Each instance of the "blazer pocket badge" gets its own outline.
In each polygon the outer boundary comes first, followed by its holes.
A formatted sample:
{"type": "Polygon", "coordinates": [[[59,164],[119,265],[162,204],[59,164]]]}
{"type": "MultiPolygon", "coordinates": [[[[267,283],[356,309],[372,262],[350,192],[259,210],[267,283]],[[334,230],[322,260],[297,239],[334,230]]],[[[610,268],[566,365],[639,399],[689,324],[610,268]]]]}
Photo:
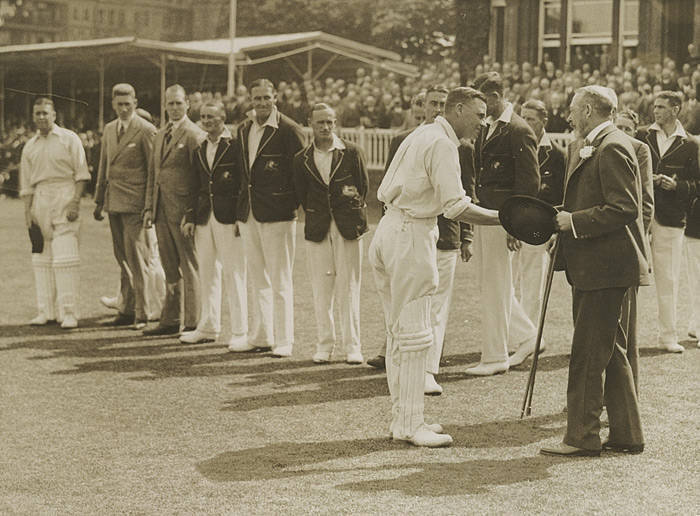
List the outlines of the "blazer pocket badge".
{"type": "Polygon", "coordinates": [[[279,171],[280,166],[278,161],[274,160],[268,160],[265,165],[264,171],[269,172],[274,172],[279,171]]]}
{"type": "Polygon", "coordinates": [[[127,145],[128,148],[132,148],[136,147],[136,143],[132,142],[128,144],[127,145]]]}
{"type": "Polygon", "coordinates": [[[342,189],[342,195],[348,197],[354,197],[359,196],[359,193],[357,189],[354,185],[344,185],[342,189]]]}
{"type": "Polygon", "coordinates": [[[223,174],[223,178],[225,179],[229,179],[231,177],[231,173],[228,171],[224,171],[223,174]]]}

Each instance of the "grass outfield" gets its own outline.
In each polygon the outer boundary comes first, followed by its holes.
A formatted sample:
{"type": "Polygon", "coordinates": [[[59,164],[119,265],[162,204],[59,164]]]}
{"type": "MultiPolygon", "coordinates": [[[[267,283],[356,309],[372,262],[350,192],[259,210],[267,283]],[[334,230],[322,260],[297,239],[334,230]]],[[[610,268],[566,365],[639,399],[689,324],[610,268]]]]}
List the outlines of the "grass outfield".
{"type": "MultiPolygon", "coordinates": [[[[297,263],[294,270],[296,334],[294,356],[278,360],[264,354],[232,354],[214,344],[182,345],[174,338],[143,338],[138,331],[100,328],[99,322],[112,315],[98,303],[99,296],[114,293],[118,280],[107,223],[92,221],[90,202],[82,204],[81,328],[72,332],[23,326],[36,313],[28,242],[20,201],[0,199],[0,272],[0,514],[515,514],[520,513],[699,514],[699,392],[700,351],[692,341],[682,342],[687,351],[681,355],[662,354],[655,349],[656,311],[653,286],[640,290],[640,390],[647,449],[639,456],[605,453],[599,458],[562,459],[538,455],[539,447],[560,441],[565,425],[564,404],[571,329],[570,294],[562,274],[556,275],[544,334],[549,347],[540,362],[531,418],[518,420],[530,363],[494,378],[472,378],[463,373],[468,363],[477,360],[480,335],[477,288],[473,267],[459,263],[440,381],[446,391],[442,396],[426,398],[426,419],[443,424],[456,443],[450,448],[430,451],[388,441],[389,399],[384,375],[366,366],[347,366],[341,359],[323,367],[312,364],[315,331],[301,227],[298,231],[297,263]]],[[[367,261],[363,265],[362,335],[365,359],[376,355],[383,340],[381,308],[367,261]]],[[[686,281],[682,284],[679,313],[682,328],[688,316],[686,281]]]]}

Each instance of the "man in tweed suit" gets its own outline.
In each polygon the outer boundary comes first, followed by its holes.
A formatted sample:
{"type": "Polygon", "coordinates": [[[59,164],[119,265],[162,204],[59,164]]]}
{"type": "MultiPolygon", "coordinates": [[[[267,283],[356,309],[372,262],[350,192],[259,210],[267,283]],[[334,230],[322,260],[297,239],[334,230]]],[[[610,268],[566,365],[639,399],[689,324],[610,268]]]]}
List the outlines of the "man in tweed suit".
{"type": "Polygon", "coordinates": [[[178,84],[168,87],[165,92],[166,108],[170,121],[156,134],[153,156],[149,172],[144,223],[148,228],[154,221],[157,235],[160,255],[166,278],[166,298],[158,327],[143,331],[145,335],[164,335],[175,334],[180,331],[180,279],[184,284],[184,306],[183,323],[186,331],[195,330],[200,312],[200,292],[196,259],[192,240],[184,237],[180,228],[192,193],[196,188],[191,171],[197,149],[204,136],[204,132],[186,117],[188,102],[184,88],[178,84]]]}
{"type": "Polygon", "coordinates": [[[121,269],[121,294],[124,301],[119,314],[110,324],[119,326],[133,324],[135,329],[141,329],[146,325],[147,317],[145,306],[145,286],[147,245],[141,217],[145,206],[148,170],[156,128],[135,113],[137,102],[134,86],[124,83],[115,85],[112,90],[112,105],[118,117],[105,126],[102,143],[95,197],[96,204],[94,216],[98,221],[103,219],[102,210],[108,211],[114,254],[121,269]]]}

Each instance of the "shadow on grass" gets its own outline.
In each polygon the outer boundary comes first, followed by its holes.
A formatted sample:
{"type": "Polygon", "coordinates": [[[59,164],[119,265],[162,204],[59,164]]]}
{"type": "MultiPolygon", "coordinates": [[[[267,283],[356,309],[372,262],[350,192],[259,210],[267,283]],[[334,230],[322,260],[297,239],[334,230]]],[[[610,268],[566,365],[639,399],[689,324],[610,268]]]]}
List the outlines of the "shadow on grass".
{"type": "MultiPolygon", "coordinates": [[[[262,447],[223,453],[197,464],[197,470],[209,480],[216,482],[260,481],[348,471],[375,471],[379,473],[411,470],[407,475],[400,474],[397,478],[372,480],[343,484],[338,488],[357,491],[382,491],[397,490],[416,496],[434,496],[478,493],[489,485],[502,485],[548,478],[547,468],[559,462],[556,458],[528,457],[505,460],[490,460],[482,459],[462,462],[395,464],[375,465],[382,460],[373,457],[371,467],[338,468],[331,465],[322,467],[316,465],[331,461],[352,459],[380,452],[393,452],[403,449],[413,457],[418,453],[422,456],[432,451],[416,449],[405,443],[392,441],[387,438],[364,439],[323,442],[281,442],[262,447]]],[[[484,448],[525,446],[560,433],[560,428],[549,428],[563,419],[561,413],[525,420],[507,420],[480,424],[448,427],[447,431],[455,438],[455,448],[484,448]]],[[[446,451],[434,450],[435,454],[445,457],[446,451]]]]}
{"type": "Polygon", "coordinates": [[[106,318],[103,316],[79,319],[79,328],[72,330],[65,330],[61,329],[59,324],[54,322],[43,326],[32,326],[28,324],[12,325],[0,325],[0,337],[5,338],[11,338],[15,337],[30,338],[34,336],[57,335],[63,335],[76,334],[82,331],[93,330],[97,328],[103,328],[102,324],[106,318]]]}

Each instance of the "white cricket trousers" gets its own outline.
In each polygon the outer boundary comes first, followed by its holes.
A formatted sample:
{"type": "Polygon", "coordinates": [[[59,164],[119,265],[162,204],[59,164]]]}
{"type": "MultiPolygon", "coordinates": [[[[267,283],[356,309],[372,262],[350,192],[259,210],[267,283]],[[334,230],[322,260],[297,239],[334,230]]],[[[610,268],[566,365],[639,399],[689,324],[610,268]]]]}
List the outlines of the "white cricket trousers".
{"type": "Polygon", "coordinates": [[[700,239],[685,236],[684,238],[687,261],[688,280],[688,284],[690,307],[690,311],[688,329],[688,333],[692,333],[696,336],[700,336],[700,239]]]}
{"type": "Polygon", "coordinates": [[[456,266],[460,252],[459,250],[437,250],[438,287],[431,301],[431,313],[433,328],[433,343],[428,351],[426,361],[426,372],[433,374],[438,374],[440,361],[442,354],[452,296],[456,266]]]}
{"type": "Polygon", "coordinates": [[[221,332],[222,291],[226,297],[229,309],[231,334],[224,337],[228,343],[232,337],[236,342],[245,343],[247,338],[248,326],[247,296],[246,289],[246,258],[241,237],[236,237],[236,224],[223,224],[217,221],[212,212],[206,225],[196,225],[195,230],[195,253],[197,258],[201,292],[201,311],[197,330],[204,335],[217,339],[221,332]]]}
{"type": "Polygon", "coordinates": [[[35,188],[31,211],[39,226],[44,240],[43,253],[31,254],[35,280],[38,312],[49,320],[63,321],[66,315],[70,314],[77,319],[79,315],[79,272],[80,260],[78,242],[79,221],[68,222],[67,217],[67,208],[75,193],[75,182],[40,182],[35,188]]]}
{"type": "Polygon", "coordinates": [[[548,263],[548,254],[546,250],[546,244],[534,245],[522,242],[522,248],[513,256],[514,264],[514,285],[519,285],[519,291],[517,297],[525,313],[532,323],[537,325],[539,321],[548,263]]]}
{"type": "Polygon", "coordinates": [[[431,300],[437,289],[438,279],[436,248],[438,233],[436,218],[424,219],[413,218],[399,210],[390,207],[380,221],[370,246],[368,258],[373,268],[377,288],[384,309],[387,339],[386,373],[392,404],[392,417],[391,430],[395,439],[410,439],[424,423],[424,380],[427,352],[433,342],[433,332],[431,320],[431,300]]]}
{"type": "Polygon", "coordinates": [[[322,242],[305,241],[308,271],[311,282],[318,338],[317,351],[332,353],[336,340],[336,334],[334,320],[334,300],[338,305],[344,354],[361,353],[360,328],[360,294],[363,245],[362,239],[346,240],[340,233],[334,220],[331,220],[329,232],[322,242]]]}
{"type": "Polygon", "coordinates": [[[250,211],[247,222],[238,222],[247,260],[247,270],[253,298],[251,303],[252,323],[250,330],[249,342],[258,341],[261,347],[271,347],[272,351],[291,352],[294,341],[294,317],[292,271],[295,254],[297,221],[268,222],[264,223],[258,222],[250,211]]]}
{"type": "Polygon", "coordinates": [[[526,341],[536,337],[537,329],[525,312],[519,301],[515,298],[513,285],[512,254],[507,247],[507,233],[501,226],[475,226],[474,235],[474,257],[480,285],[480,301],[482,321],[482,346],[481,363],[507,362],[509,347],[516,348],[526,341]]]}
{"type": "Polygon", "coordinates": [[[654,219],[651,225],[651,242],[654,278],[656,288],[659,320],[658,325],[658,340],[660,345],[678,344],[677,328],[677,314],[676,309],[677,305],[683,247],[683,239],[684,229],[680,228],[661,225],[654,219]]]}

